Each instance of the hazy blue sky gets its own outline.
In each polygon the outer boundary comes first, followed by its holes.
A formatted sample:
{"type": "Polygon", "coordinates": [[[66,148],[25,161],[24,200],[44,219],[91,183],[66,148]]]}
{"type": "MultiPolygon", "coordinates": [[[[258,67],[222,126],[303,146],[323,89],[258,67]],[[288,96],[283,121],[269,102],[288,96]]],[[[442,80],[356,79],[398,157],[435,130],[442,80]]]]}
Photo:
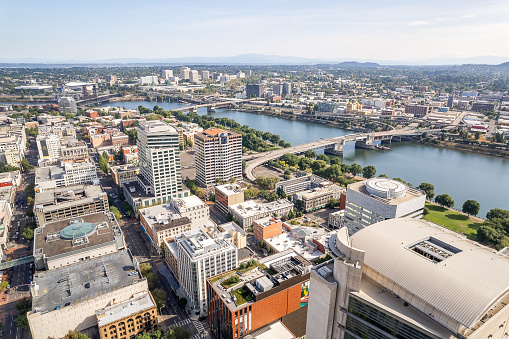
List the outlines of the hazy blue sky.
{"type": "Polygon", "coordinates": [[[398,1],[391,0],[369,1],[276,0],[270,1],[113,1],[109,0],[63,1],[26,1],[0,0],[0,60],[20,58],[35,58],[49,60],[93,60],[128,57],[143,58],[165,58],[191,56],[230,56],[249,53],[254,53],[309,57],[391,60],[416,60],[441,57],[467,57],[488,55],[509,57],[509,0],[491,1],[450,0],[398,1]]]}

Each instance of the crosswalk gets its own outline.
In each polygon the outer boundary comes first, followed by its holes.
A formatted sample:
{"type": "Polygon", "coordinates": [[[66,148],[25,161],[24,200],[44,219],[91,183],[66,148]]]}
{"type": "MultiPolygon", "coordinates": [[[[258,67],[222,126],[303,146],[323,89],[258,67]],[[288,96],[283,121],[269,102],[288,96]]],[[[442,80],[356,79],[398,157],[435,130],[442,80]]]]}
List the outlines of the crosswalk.
{"type": "Polygon", "coordinates": [[[203,331],[205,330],[201,322],[194,320],[193,319],[193,323],[198,332],[199,333],[205,332],[203,331]]]}
{"type": "Polygon", "coordinates": [[[187,324],[191,323],[191,319],[190,318],[186,318],[188,319],[185,319],[170,326],[170,329],[172,329],[176,327],[181,327],[187,324]]]}

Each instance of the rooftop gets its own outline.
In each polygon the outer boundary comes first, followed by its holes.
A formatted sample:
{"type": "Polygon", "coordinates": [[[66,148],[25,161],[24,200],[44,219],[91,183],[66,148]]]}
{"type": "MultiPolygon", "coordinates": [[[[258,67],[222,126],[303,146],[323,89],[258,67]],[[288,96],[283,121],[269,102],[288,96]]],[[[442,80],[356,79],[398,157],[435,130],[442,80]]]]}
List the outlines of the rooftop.
{"type": "Polygon", "coordinates": [[[53,310],[59,305],[64,308],[66,303],[75,304],[92,299],[98,296],[133,284],[143,279],[140,273],[129,275],[134,269],[133,259],[127,250],[98,257],[68,266],[44,272],[40,272],[35,275],[32,290],[32,312],[40,312],[45,313],[53,310]]]}
{"type": "Polygon", "coordinates": [[[375,178],[371,179],[349,184],[347,187],[348,190],[353,190],[364,194],[387,204],[396,205],[406,202],[418,197],[425,195],[423,191],[407,186],[401,182],[384,178],[375,178]]]}
{"type": "Polygon", "coordinates": [[[493,250],[468,239],[464,236],[432,223],[416,219],[398,218],[377,223],[354,234],[351,238],[352,246],[365,251],[365,264],[416,296],[466,327],[471,328],[493,308],[500,308],[497,302],[509,293],[509,258],[493,250]]]}
{"type": "Polygon", "coordinates": [[[172,200],[172,205],[176,207],[180,212],[187,210],[191,210],[202,207],[205,207],[206,205],[202,200],[195,195],[191,195],[191,196],[181,198],[177,198],[172,200]]]}
{"type": "Polygon", "coordinates": [[[140,124],[139,128],[146,131],[148,133],[156,133],[154,134],[163,133],[178,134],[177,129],[173,126],[169,124],[159,120],[151,120],[147,121],[142,121],[140,124]]]}
{"type": "Polygon", "coordinates": [[[285,199],[280,199],[273,202],[265,203],[261,203],[251,200],[241,203],[230,206],[230,210],[231,209],[244,216],[251,216],[259,214],[259,213],[275,211],[281,208],[289,207],[293,206],[293,203],[285,199]]]}
{"type": "Polygon", "coordinates": [[[233,312],[244,306],[249,302],[255,302],[262,299],[266,296],[265,293],[273,289],[282,290],[289,287],[286,283],[289,280],[297,277],[301,277],[309,273],[313,264],[307,260],[292,249],[289,249],[282,252],[271,255],[262,259],[257,262],[254,260],[249,260],[246,267],[240,266],[236,270],[230,271],[208,279],[212,287],[225,303],[228,308],[233,312]],[[235,276],[240,280],[236,283],[230,284],[228,280],[235,276]]]}
{"type": "Polygon", "coordinates": [[[215,237],[207,233],[205,228],[187,232],[177,236],[175,239],[182,248],[193,258],[197,257],[210,255],[221,251],[234,249],[236,253],[237,248],[232,243],[228,242],[222,237],[215,237]]]}
{"type": "Polygon", "coordinates": [[[242,191],[239,187],[238,185],[227,184],[223,185],[215,186],[216,191],[218,191],[227,196],[235,194],[242,193],[242,191]]]}
{"type": "Polygon", "coordinates": [[[45,189],[41,192],[35,193],[35,206],[36,208],[44,206],[45,210],[64,208],[73,205],[78,201],[81,203],[88,201],[92,201],[98,197],[106,194],[99,185],[75,185],[73,186],[62,187],[47,189],[45,189]]]}
{"type": "Polygon", "coordinates": [[[125,317],[148,310],[156,306],[149,292],[141,292],[134,295],[128,300],[112,305],[96,311],[98,326],[104,326],[108,324],[119,320],[125,317]]]}
{"type": "Polygon", "coordinates": [[[191,223],[187,217],[183,218],[179,212],[172,208],[170,203],[165,203],[165,204],[153,206],[145,208],[139,210],[140,215],[142,215],[149,225],[151,227],[157,230],[168,229],[174,227],[181,226],[187,223],[191,223]]]}
{"type": "Polygon", "coordinates": [[[34,253],[37,255],[43,255],[47,258],[80,250],[93,246],[115,241],[115,236],[121,236],[122,232],[115,219],[112,213],[95,213],[77,217],[47,223],[42,227],[37,228],[34,232],[34,253]]]}

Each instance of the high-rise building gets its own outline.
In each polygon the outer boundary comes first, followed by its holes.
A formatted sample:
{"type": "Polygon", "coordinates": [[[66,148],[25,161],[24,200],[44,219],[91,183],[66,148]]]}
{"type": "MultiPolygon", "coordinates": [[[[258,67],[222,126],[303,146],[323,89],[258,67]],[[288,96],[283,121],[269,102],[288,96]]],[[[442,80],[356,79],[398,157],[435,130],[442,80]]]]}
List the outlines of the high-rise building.
{"type": "Polygon", "coordinates": [[[509,296],[509,257],[481,245],[460,234],[423,220],[404,218],[397,218],[378,223],[349,236],[345,227],[329,238],[332,259],[316,266],[311,270],[306,335],[307,339],[400,338],[506,338],[509,310],[507,302],[509,296]]]}
{"type": "Polygon", "coordinates": [[[246,96],[247,98],[254,97],[260,97],[263,95],[264,89],[262,85],[260,84],[247,84],[246,87],[246,96]]]}
{"type": "Polygon", "coordinates": [[[138,142],[138,152],[140,173],[136,183],[124,184],[124,193],[128,202],[129,202],[135,211],[141,207],[147,207],[150,205],[164,203],[176,198],[181,198],[189,195],[189,191],[183,191],[181,179],[180,157],[180,153],[177,129],[169,124],[162,121],[154,120],[142,122],[137,128],[138,142]]]}
{"type": "Polygon", "coordinates": [[[189,80],[190,76],[190,68],[186,67],[182,67],[180,71],[180,78],[183,80],[189,80]]]}
{"type": "Polygon", "coordinates": [[[165,80],[169,80],[172,76],[173,78],[173,70],[163,70],[162,73],[162,78],[165,80]]]}
{"type": "Polygon", "coordinates": [[[210,72],[207,70],[202,70],[201,73],[202,80],[206,80],[210,78],[210,72]]]}
{"type": "Polygon", "coordinates": [[[76,100],[72,97],[61,97],[58,101],[59,111],[60,113],[65,114],[73,114],[73,115],[77,114],[77,107],[76,100]]]}
{"type": "Polygon", "coordinates": [[[447,108],[448,106],[451,110],[454,106],[454,95],[450,94],[452,95],[449,95],[447,102],[447,108]]]}
{"type": "Polygon", "coordinates": [[[37,135],[36,142],[39,154],[39,161],[45,161],[43,160],[53,161],[61,158],[61,141],[59,136],[55,134],[48,134],[44,135],[37,135]]]}
{"type": "Polygon", "coordinates": [[[228,181],[233,178],[242,179],[242,135],[231,131],[226,131],[216,128],[211,128],[195,135],[196,165],[196,180],[200,185],[205,186],[215,183],[218,178],[224,181],[228,181]]]}
{"type": "Polygon", "coordinates": [[[189,73],[189,80],[192,82],[197,82],[199,79],[198,71],[196,70],[190,70],[189,73]]]}
{"type": "Polygon", "coordinates": [[[237,253],[237,249],[232,243],[221,238],[215,238],[206,232],[201,230],[194,230],[175,237],[178,253],[178,267],[181,287],[185,292],[187,296],[195,314],[206,314],[207,310],[207,300],[206,279],[208,278],[236,268],[238,260],[237,253]]]}
{"type": "Polygon", "coordinates": [[[285,95],[290,95],[292,92],[291,83],[289,83],[285,82],[284,84],[283,82],[283,87],[282,94],[285,95]]]}
{"type": "Polygon", "coordinates": [[[408,186],[398,181],[379,177],[351,184],[347,186],[345,217],[345,224],[348,228],[351,234],[378,222],[388,219],[405,217],[418,218],[422,218],[426,196],[424,192],[408,186]]]}
{"type": "Polygon", "coordinates": [[[274,84],[273,87],[273,93],[278,95],[282,95],[283,89],[283,85],[281,84],[274,84]]]}

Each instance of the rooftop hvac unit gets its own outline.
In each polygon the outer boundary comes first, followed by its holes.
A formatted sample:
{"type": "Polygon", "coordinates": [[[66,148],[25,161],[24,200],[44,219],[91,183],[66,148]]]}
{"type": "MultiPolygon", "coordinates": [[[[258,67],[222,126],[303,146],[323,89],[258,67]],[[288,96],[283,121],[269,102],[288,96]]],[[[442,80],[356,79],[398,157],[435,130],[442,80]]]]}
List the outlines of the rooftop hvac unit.
{"type": "Polygon", "coordinates": [[[317,271],[317,273],[321,276],[325,278],[330,277],[328,276],[332,275],[332,271],[326,266],[322,266],[324,267],[320,267],[317,271]]]}

